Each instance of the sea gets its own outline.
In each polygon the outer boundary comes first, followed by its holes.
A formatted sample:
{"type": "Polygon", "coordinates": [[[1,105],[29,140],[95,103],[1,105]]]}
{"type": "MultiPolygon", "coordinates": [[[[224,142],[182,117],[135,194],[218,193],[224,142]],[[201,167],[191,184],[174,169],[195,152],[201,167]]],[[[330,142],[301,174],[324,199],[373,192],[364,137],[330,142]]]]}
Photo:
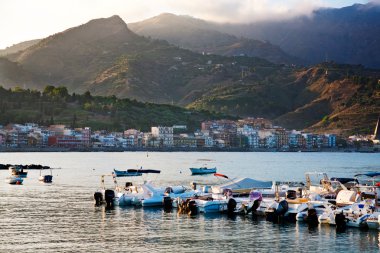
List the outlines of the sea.
{"type": "MultiPolygon", "coordinates": [[[[93,194],[101,186],[101,174],[111,174],[113,169],[135,169],[140,168],[161,170],[161,174],[153,174],[143,177],[127,178],[135,183],[141,183],[146,179],[157,185],[181,185],[190,186],[190,182],[201,184],[224,184],[228,179],[212,176],[191,176],[189,168],[202,166],[217,167],[219,173],[225,174],[230,178],[250,177],[258,180],[305,181],[305,172],[325,172],[331,177],[351,177],[358,173],[380,171],[380,153],[295,153],[265,152],[261,153],[249,152],[188,152],[62,152],[60,153],[0,153],[0,164],[40,164],[53,167],[53,184],[44,184],[37,181],[41,173],[50,173],[50,171],[29,170],[29,174],[22,185],[10,185],[5,182],[10,173],[4,170],[0,171],[0,252],[192,252],[380,252],[380,232],[350,228],[343,232],[339,232],[333,227],[326,225],[310,228],[305,224],[298,222],[271,223],[262,218],[250,215],[231,217],[222,214],[189,216],[165,211],[159,208],[116,207],[109,209],[94,206],[93,194]]],[[[105,184],[111,187],[113,182],[111,177],[106,177],[105,184]]]]}

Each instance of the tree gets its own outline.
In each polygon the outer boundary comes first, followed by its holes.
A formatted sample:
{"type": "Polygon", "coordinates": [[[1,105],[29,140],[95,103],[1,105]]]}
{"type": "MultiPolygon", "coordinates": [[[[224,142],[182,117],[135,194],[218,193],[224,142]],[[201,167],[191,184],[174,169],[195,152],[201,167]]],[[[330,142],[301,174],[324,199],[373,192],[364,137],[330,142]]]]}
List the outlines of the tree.
{"type": "Polygon", "coordinates": [[[47,96],[51,96],[53,94],[53,90],[56,88],[53,86],[49,85],[45,87],[43,93],[43,94],[47,96]]]}

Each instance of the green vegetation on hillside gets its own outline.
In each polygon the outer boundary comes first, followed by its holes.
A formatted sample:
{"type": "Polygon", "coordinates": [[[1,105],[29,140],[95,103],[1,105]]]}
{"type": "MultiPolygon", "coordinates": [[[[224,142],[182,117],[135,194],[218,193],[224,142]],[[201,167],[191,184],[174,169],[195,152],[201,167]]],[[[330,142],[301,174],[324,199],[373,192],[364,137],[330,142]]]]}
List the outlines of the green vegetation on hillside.
{"type": "Polygon", "coordinates": [[[34,122],[42,125],[57,124],[64,124],[73,127],[80,127],[89,126],[96,130],[121,130],[129,128],[139,129],[143,131],[149,131],[151,126],[158,125],[165,125],[170,126],[176,124],[186,124],[190,130],[194,130],[200,127],[201,121],[212,119],[218,119],[227,116],[219,114],[212,114],[206,111],[187,110],[176,106],[137,102],[136,100],[123,99],[119,99],[114,96],[105,97],[97,96],[92,96],[89,91],[81,95],[74,94],[70,95],[65,87],[58,87],[48,86],[41,92],[34,90],[16,88],[7,90],[0,86],[0,124],[34,122]]]}

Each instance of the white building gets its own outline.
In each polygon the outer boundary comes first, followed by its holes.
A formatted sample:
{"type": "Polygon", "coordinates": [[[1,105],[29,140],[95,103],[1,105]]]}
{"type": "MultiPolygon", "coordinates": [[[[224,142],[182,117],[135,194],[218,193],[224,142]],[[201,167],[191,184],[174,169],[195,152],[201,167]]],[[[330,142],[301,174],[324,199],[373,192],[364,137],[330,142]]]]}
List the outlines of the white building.
{"type": "Polygon", "coordinates": [[[167,147],[171,147],[174,145],[173,134],[173,127],[167,127],[159,126],[157,127],[153,127],[151,128],[152,136],[158,139],[160,143],[160,146],[167,147]]]}

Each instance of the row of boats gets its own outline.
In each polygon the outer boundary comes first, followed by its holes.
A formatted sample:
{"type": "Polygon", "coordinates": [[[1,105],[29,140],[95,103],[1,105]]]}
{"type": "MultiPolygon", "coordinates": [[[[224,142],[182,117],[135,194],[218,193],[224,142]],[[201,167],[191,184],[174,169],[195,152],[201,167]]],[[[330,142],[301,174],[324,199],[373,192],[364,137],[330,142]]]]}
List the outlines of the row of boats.
{"type": "MultiPolygon", "coordinates": [[[[193,215],[200,213],[222,213],[246,215],[251,213],[255,215],[263,215],[269,220],[276,222],[283,220],[295,220],[312,224],[328,224],[343,228],[347,226],[354,227],[367,227],[379,230],[380,220],[380,210],[378,204],[380,196],[380,183],[376,181],[380,173],[371,173],[355,175],[355,178],[330,178],[324,173],[306,173],[306,182],[283,182],[261,181],[249,178],[231,179],[226,175],[215,173],[215,176],[224,178],[226,183],[218,185],[199,185],[192,181],[190,188],[180,185],[174,186],[156,187],[151,181],[136,185],[131,182],[127,182],[123,185],[119,185],[117,178],[123,176],[129,176],[133,174],[123,174],[116,170],[110,175],[101,175],[101,188],[94,193],[94,199],[97,206],[103,203],[110,207],[115,205],[124,206],[140,206],[145,207],[160,206],[168,209],[177,208],[178,212],[193,215]],[[105,177],[112,177],[115,186],[109,188],[105,188],[105,177]]],[[[126,173],[134,173],[133,176],[138,176],[150,173],[160,173],[160,170],[142,170],[126,171],[126,173]]]]}
{"type": "MultiPolygon", "coordinates": [[[[19,185],[23,184],[24,179],[27,178],[28,172],[25,168],[27,168],[26,166],[18,165],[10,165],[9,164],[8,169],[10,173],[10,176],[6,178],[6,182],[12,185],[19,185]]],[[[48,183],[52,183],[53,176],[52,174],[52,170],[49,166],[50,172],[50,174],[42,174],[42,170],[45,168],[43,166],[40,170],[40,175],[38,180],[41,182],[48,183]]]]}

